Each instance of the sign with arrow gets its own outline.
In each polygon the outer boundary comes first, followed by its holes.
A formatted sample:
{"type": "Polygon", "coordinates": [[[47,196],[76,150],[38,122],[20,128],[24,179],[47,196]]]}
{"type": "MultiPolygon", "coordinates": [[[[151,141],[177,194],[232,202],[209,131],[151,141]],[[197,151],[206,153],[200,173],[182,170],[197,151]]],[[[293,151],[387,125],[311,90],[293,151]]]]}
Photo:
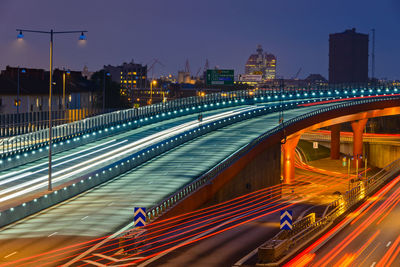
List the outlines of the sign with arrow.
{"type": "Polygon", "coordinates": [[[137,227],[145,226],[146,220],[146,208],[135,207],[134,210],[134,226],[137,227]]]}
{"type": "Polygon", "coordinates": [[[280,229],[283,230],[292,230],[293,225],[292,224],[292,214],[293,214],[291,210],[281,210],[280,221],[280,229]]]}

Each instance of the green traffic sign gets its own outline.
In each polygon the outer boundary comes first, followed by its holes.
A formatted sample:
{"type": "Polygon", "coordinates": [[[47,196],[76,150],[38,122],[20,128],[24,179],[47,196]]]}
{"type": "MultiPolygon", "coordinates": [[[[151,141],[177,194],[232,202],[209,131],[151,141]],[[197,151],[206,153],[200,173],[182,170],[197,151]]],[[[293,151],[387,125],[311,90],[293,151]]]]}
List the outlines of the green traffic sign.
{"type": "Polygon", "coordinates": [[[207,70],[207,75],[206,79],[207,85],[233,85],[234,83],[234,70],[229,69],[223,70],[218,69],[214,70],[207,70]]]}

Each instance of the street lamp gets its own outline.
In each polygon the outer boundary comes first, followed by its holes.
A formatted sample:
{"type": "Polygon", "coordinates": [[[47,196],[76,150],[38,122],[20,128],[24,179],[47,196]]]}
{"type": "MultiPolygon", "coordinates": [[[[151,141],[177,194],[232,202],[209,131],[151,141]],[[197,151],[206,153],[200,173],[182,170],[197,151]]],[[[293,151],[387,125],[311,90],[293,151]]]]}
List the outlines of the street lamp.
{"type": "Polygon", "coordinates": [[[65,98],[66,84],[66,75],[70,76],[70,70],[65,71],[65,68],[63,71],[63,89],[62,102],[62,106],[64,113],[66,108],[65,102],[65,98]]]}
{"type": "Polygon", "coordinates": [[[79,40],[86,40],[85,33],[88,31],[55,31],[52,29],[49,31],[41,31],[22,29],[17,29],[15,30],[20,33],[17,36],[18,40],[24,38],[23,32],[37,33],[44,34],[50,34],[50,63],[49,86],[49,140],[49,152],[48,175],[48,190],[52,192],[52,174],[51,170],[52,164],[51,166],[52,160],[52,115],[52,110],[51,106],[52,102],[52,87],[53,59],[53,34],[64,34],[77,33],[81,33],[79,40]]]}
{"type": "Polygon", "coordinates": [[[102,107],[102,113],[106,112],[105,111],[105,80],[106,76],[110,76],[110,73],[105,71],[104,69],[103,71],[103,92],[102,107]]]}
{"type": "Polygon", "coordinates": [[[18,65],[17,72],[18,72],[17,75],[17,99],[15,104],[17,108],[17,117],[19,123],[19,107],[21,102],[20,99],[20,73],[26,73],[26,70],[24,69],[20,69],[20,68],[18,65]]]}
{"type": "Polygon", "coordinates": [[[156,85],[157,83],[156,79],[155,81],[154,79],[150,84],[150,104],[152,104],[152,100],[153,90],[153,85],[156,85]]]}

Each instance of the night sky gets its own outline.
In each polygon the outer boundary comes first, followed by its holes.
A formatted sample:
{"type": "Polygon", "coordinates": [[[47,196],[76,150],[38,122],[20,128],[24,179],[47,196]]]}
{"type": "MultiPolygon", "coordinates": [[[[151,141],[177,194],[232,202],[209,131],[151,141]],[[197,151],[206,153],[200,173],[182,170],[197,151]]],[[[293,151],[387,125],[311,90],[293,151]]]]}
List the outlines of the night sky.
{"type": "Polygon", "coordinates": [[[372,28],[376,28],[376,76],[381,78],[400,79],[400,0],[273,0],[107,0],[71,0],[67,1],[49,0],[0,0],[0,69],[4,69],[6,65],[31,67],[48,69],[49,36],[25,33],[24,42],[16,41],[16,28],[24,28],[40,30],[89,30],[87,45],[80,45],[77,40],[79,34],[66,36],[56,36],[54,53],[55,67],[63,67],[81,71],[85,63],[91,71],[98,70],[105,64],[116,65],[133,60],[138,63],[146,64],[157,57],[166,67],[156,66],[155,75],[172,73],[176,74],[178,70],[184,69],[186,59],[189,59],[192,75],[203,67],[207,58],[211,67],[234,68],[236,73],[243,73],[245,63],[249,55],[255,51],[257,45],[261,44],[265,50],[276,55],[278,59],[278,74],[288,78],[293,77],[301,66],[302,70],[299,77],[303,78],[312,73],[319,73],[328,78],[328,43],[329,33],[341,32],[346,29],[355,27],[360,33],[369,33],[372,28]]]}

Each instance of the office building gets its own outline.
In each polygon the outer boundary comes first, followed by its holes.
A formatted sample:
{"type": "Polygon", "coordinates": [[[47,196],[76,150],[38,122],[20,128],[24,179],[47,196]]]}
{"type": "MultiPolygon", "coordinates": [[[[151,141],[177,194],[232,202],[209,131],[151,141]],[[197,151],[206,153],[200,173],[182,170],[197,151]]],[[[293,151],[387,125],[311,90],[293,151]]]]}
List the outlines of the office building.
{"type": "Polygon", "coordinates": [[[261,45],[258,45],[256,52],[258,52],[256,54],[252,54],[247,61],[245,68],[245,74],[252,75],[262,75],[262,79],[268,80],[275,79],[276,77],[276,57],[272,54],[268,53],[264,53],[264,52],[261,45]]]}
{"type": "Polygon", "coordinates": [[[111,79],[115,82],[120,83],[120,92],[121,96],[127,96],[130,103],[135,97],[135,90],[146,87],[147,79],[147,65],[143,66],[143,65],[130,62],[132,63],[124,63],[119,66],[112,66],[110,65],[104,66],[104,70],[110,73],[111,79]]]}
{"type": "Polygon", "coordinates": [[[368,45],[369,39],[367,34],[357,33],[355,28],[345,31],[342,33],[330,34],[329,39],[329,83],[333,84],[342,83],[364,83],[368,82],[368,45]]]}

